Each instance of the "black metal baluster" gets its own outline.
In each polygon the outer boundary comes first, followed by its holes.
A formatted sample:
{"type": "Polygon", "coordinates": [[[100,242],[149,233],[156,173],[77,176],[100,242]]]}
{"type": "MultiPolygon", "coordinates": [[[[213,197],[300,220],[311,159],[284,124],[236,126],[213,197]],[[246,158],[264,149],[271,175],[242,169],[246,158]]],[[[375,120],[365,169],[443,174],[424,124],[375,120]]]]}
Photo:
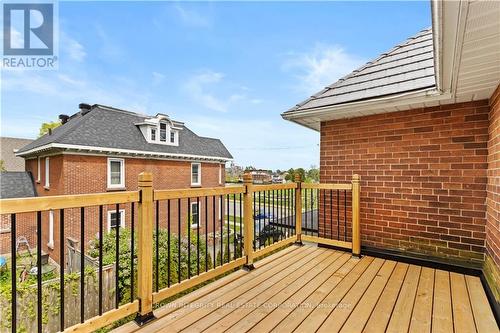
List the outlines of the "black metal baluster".
{"type": "Polygon", "coordinates": [[[200,215],[201,215],[199,207],[199,197],[197,197],[197,275],[199,275],[200,271],[200,243],[199,239],[200,235],[199,233],[200,227],[200,215]]]}
{"type": "MultiPolygon", "coordinates": [[[[80,249],[81,253],[80,262],[80,320],[82,324],[85,318],[84,317],[84,302],[85,298],[84,295],[85,287],[85,262],[84,253],[85,247],[84,249],[85,239],[85,212],[84,207],[80,207],[80,212],[81,227],[80,234],[80,249]]],[[[118,286],[118,284],[115,285],[118,286]]]]}
{"type": "Polygon", "coordinates": [[[334,190],[330,189],[330,239],[333,239],[333,222],[332,218],[333,214],[332,201],[333,191],[334,190]]]}
{"type": "Polygon", "coordinates": [[[135,234],[134,230],[135,226],[135,204],[133,201],[131,204],[131,274],[130,272],[131,280],[131,286],[130,284],[131,289],[130,293],[131,297],[130,301],[132,302],[134,299],[135,290],[134,281],[135,283],[134,274],[134,244],[135,240],[134,238],[135,234]]]}
{"type": "MultiPolygon", "coordinates": [[[[305,188],[303,192],[304,202],[304,224],[305,228],[304,232],[307,236],[307,189],[305,188]]],[[[299,199],[302,200],[302,199],[303,198],[299,199]]],[[[302,214],[302,212],[299,213],[302,214]]]]}
{"type": "Polygon", "coordinates": [[[220,234],[221,242],[220,252],[221,254],[221,259],[220,261],[222,267],[224,260],[223,250],[224,252],[223,237],[223,229],[224,231],[223,224],[223,220],[225,219],[223,205],[224,204],[222,195],[219,196],[220,207],[221,217],[220,221],[220,225],[221,235],[220,234]]]}
{"type": "Polygon", "coordinates": [[[207,273],[208,269],[208,196],[205,196],[205,270],[207,273]]]}
{"type": "Polygon", "coordinates": [[[347,241],[347,211],[346,194],[346,190],[344,190],[344,229],[345,227],[344,234],[344,241],[347,241]]]}
{"type": "Polygon", "coordinates": [[[99,207],[99,250],[98,248],[99,254],[99,289],[98,291],[99,295],[98,305],[99,309],[99,315],[102,315],[103,311],[103,302],[102,304],[103,298],[103,236],[104,238],[103,229],[103,207],[101,204],[99,207]]]}
{"type": "Polygon", "coordinates": [[[230,223],[229,219],[230,213],[229,211],[230,207],[230,200],[229,195],[226,195],[227,199],[227,205],[226,210],[227,214],[225,219],[227,222],[227,244],[228,258],[228,262],[232,261],[231,260],[230,243],[230,223]]]}
{"type": "MultiPolygon", "coordinates": [[[[280,217],[280,224],[282,224],[285,218],[284,214],[283,203],[283,192],[281,188],[279,191],[278,189],[278,193],[277,203],[280,205],[278,206],[280,213],[279,212],[280,217]]],[[[281,229],[277,229],[280,231],[281,231],[281,229]]],[[[275,241],[274,238],[273,241],[275,241]]]]}
{"type": "MultiPolygon", "coordinates": [[[[315,228],[314,223],[314,189],[311,189],[311,229],[314,228],[314,231],[320,233],[318,232],[320,231],[315,229],[319,229],[319,217],[318,215],[318,219],[316,222],[317,226],[315,228]]],[[[318,236],[317,234],[316,236],[318,236]]]]}
{"type": "Polygon", "coordinates": [[[64,289],[65,291],[64,282],[64,273],[65,263],[64,252],[65,248],[64,235],[64,209],[60,209],[60,217],[59,221],[60,223],[59,227],[60,235],[60,245],[59,249],[60,263],[60,332],[64,331],[64,306],[65,296],[64,289]]]}
{"type": "Polygon", "coordinates": [[[42,249],[41,245],[42,241],[41,213],[39,210],[37,213],[37,322],[38,332],[42,332],[42,266],[41,262],[42,254],[42,249]]]}
{"type": "Polygon", "coordinates": [[[115,294],[116,298],[115,303],[115,308],[119,307],[120,300],[119,283],[119,270],[120,272],[119,261],[120,256],[119,247],[120,236],[121,218],[119,208],[119,204],[116,204],[116,237],[116,249],[115,253],[116,257],[115,259],[116,263],[115,286],[115,290],[116,290],[115,294]]]}
{"type": "Polygon", "coordinates": [[[242,202],[242,195],[240,192],[239,197],[239,219],[239,227],[240,225],[239,232],[240,240],[239,247],[240,249],[239,248],[240,258],[243,254],[242,247],[243,246],[242,237],[242,221],[243,217],[242,202]]]}
{"type": "Polygon", "coordinates": [[[171,215],[170,206],[170,199],[168,199],[167,202],[167,287],[170,287],[171,281],[171,218],[170,213],[171,215]]]}
{"type": "Polygon", "coordinates": [[[188,279],[192,278],[191,277],[191,251],[191,222],[192,224],[191,217],[191,198],[188,198],[188,225],[187,232],[188,234],[187,245],[188,259],[187,257],[188,273],[188,279]]]}
{"type": "Polygon", "coordinates": [[[155,272],[155,291],[158,292],[159,288],[159,200],[157,200],[156,203],[156,210],[155,223],[156,221],[155,229],[156,227],[155,240],[156,244],[155,245],[155,265],[156,263],[155,272]]]}
{"type": "MultiPolygon", "coordinates": [[[[255,211],[256,213],[256,192],[253,192],[253,211],[252,216],[254,227],[253,247],[254,252],[256,249],[256,244],[257,239],[256,235],[257,229],[255,226],[256,226],[255,211]]],[[[250,212],[245,213],[246,214],[250,212]]]]}
{"type": "Polygon", "coordinates": [[[178,202],[178,243],[178,283],[182,282],[181,281],[181,200],[179,197],[178,202]]]}
{"type": "Polygon", "coordinates": [[[216,264],[216,199],[214,195],[212,198],[212,210],[213,230],[213,260],[214,262],[213,267],[215,270],[216,264]]]}
{"type": "Polygon", "coordinates": [[[326,226],[326,190],[320,191],[322,190],[318,190],[319,194],[323,197],[323,221],[324,231],[324,235],[325,239],[327,237],[326,226]]]}
{"type": "MultiPolygon", "coordinates": [[[[258,194],[258,207],[259,225],[259,250],[262,246],[260,239],[260,235],[262,230],[261,220],[262,216],[261,211],[261,191],[259,191],[258,194]]],[[[264,245],[265,247],[265,242],[268,240],[265,237],[264,239],[264,245]]]]}
{"type": "MultiPolygon", "coordinates": [[[[264,229],[266,226],[266,218],[268,217],[268,213],[266,216],[266,203],[267,205],[266,198],[266,191],[263,191],[263,213],[264,219],[263,224],[264,222],[264,229]]],[[[266,246],[264,243],[264,247],[266,246]]],[[[274,239],[273,240],[274,242],[274,239]]]]}
{"type": "Polygon", "coordinates": [[[340,194],[338,189],[337,192],[337,230],[337,239],[340,240],[340,200],[340,194]]]}
{"type": "Polygon", "coordinates": [[[233,244],[234,260],[238,259],[237,258],[237,250],[236,248],[237,244],[237,240],[236,217],[236,194],[233,194],[233,244]]]}
{"type": "Polygon", "coordinates": [[[16,215],[11,213],[11,289],[12,293],[11,314],[11,332],[16,333],[17,331],[17,265],[16,261],[17,257],[16,241],[16,215]]]}

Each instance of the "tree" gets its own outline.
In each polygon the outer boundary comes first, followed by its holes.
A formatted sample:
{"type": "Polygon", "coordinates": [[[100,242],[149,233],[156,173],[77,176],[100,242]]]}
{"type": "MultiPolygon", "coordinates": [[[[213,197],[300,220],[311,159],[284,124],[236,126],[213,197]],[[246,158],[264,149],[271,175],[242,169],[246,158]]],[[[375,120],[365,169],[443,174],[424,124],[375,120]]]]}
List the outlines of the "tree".
{"type": "Polygon", "coordinates": [[[52,130],[60,126],[62,122],[58,121],[54,121],[52,122],[48,122],[42,123],[42,124],[39,130],[39,136],[37,137],[40,137],[48,133],[50,128],[50,130],[52,130]]]}
{"type": "Polygon", "coordinates": [[[320,176],[319,169],[313,166],[309,171],[308,169],[307,176],[308,180],[312,182],[319,182],[319,174],[320,176]]]}
{"type": "Polygon", "coordinates": [[[0,160],[0,171],[6,171],[5,167],[4,162],[3,160],[0,160]]]}

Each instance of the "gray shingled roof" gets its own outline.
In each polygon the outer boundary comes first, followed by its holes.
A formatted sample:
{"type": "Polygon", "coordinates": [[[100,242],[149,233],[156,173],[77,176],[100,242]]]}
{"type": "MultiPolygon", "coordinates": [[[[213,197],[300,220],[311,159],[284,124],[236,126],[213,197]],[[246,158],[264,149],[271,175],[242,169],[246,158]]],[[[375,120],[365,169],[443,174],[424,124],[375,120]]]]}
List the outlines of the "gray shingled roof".
{"type": "Polygon", "coordinates": [[[14,152],[28,144],[34,140],[30,139],[26,139],[7,137],[0,137],[0,158],[4,163],[4,167],[6,171],[25,171],[25,163],[24,159],[20,157],[16,157],[14,152]]]}
{"type": "Polygon", "coordinates": [[[179,133],[179,146],[174,146],[148,143],[136,125],[151,117],[127,111],[94,105],[91,111],[83,115],[79,112],[71,117],[67,123],[53,130],[51,135],[46,135],[20,149],[18,153],[24,152],[53,143],[86,146],[142,151],[154,153],[165,153],[200,156],[218,158],[233,158],[220,139],[200,137],[183,125],[179,133]]]}
{"type": "Polygon", "coordinates": [[[27,172],[0,172],[0,199],[32,197],[37,196],[33,180],[31,173],[27,172]]]}
{"type": "Polygon", "coordinates": [[[365,100],[373,98],[434,87],[435,83],[432,29],[428,28],[420,32],[399,45],[341,79],[287,111],[284,115],[292,112],[342,104],[350,102],[365,100]]]}

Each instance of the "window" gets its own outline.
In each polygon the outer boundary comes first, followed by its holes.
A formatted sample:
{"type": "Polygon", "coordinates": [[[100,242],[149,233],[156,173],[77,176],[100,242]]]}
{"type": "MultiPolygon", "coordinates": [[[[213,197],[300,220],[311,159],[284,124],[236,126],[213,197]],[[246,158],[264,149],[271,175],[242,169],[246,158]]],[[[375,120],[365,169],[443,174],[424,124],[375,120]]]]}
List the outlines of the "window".
{"type": "Polygon", "coordinates": [[[175,143],[175,135],[176,133],[172,131],[170,133],[170,141],[171,143],[175,143]]]}
{"type": "Polygon", "coordinates": [[[55,211],[51,210],[49,212],[49,237],[47,245],[48,247],[53,249],[54,247],[54,212],[55,211]]]}
{"type": "Polygon", "coordinates": [[[116,158],[108,158],[108,188],[125,188],[125,179],[124,160],[116,158]]]}
{"type": "Polygon", "coordinates": [[[156,129],[151,129],[151,139],[152,141],[156,141],[156,129]]]}
{"type": "Polygon", "coordinates": [[[37,157],[37,182],[40,183],[41,179],[41,158],[39,157],[37,157]]]}
{"type": "Polygon", "coordinates": [[[191,185],[201,185],[201,164],[199,163],[192,163],[191,166],[191,185]]]}
{"type": "Polygon", "coordinates": [[[165,142],[166,142],[166,137],[167,127],[166,123],[160,123],[160,141],[165,142]]]}
{"type": "MultiPolygon", "coordinates": [[[[108,232],[112,230],[110,229],[116,228],[117,224],[117,219],[118,215],[115,209],[111,211],[108,211],[108,232]]],[[[119,224],[121,228],[125,228],[125,212],[123,209],[119,210],[119,224]]]]}
{"type": "Polygon", "coordinates": [[[45,187],[48,188],[50,187],[50,181],[49,177],[50,171],[50,162],[49,157],[46,157],[45,160],[45,187]]]}
{"type": "Polygon", "coordinates": [[[190,219],[191,227],[197,228],[198,226],[199,228],[199,203],[197,202],[192,202],[191,205],[191,214],[190,219]]]}

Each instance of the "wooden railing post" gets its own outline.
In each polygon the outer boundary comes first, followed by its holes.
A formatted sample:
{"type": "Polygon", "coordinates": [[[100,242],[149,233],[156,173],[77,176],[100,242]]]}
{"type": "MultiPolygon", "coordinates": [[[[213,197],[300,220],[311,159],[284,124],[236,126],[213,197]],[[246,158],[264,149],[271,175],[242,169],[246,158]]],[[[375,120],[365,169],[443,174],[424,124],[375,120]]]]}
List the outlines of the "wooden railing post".
{"type": "Polygon", "coordinates": [[[301,177],[299,173],[295,173],[294,180],[297,184],[297,186],[295,194],[295,205],[296,227],[296,241],[298,244],[302,244],[301,233],[302,235],[302,204],[301,183],[301,177]]]}
{"type": "Polygon", "coordinates": [[[359,257],[361,253],[361,247],[360,224],[360,175],[354,174],[352,178],[352,254],[359,257]]]}
{"type": "Polygon", "coordinates": [[[140,326],[155,318],[152,311],[153,273],[152,261],[153,255],[152,251],[153,245],[153,198],[152,173],[146,172],[139,173],[138,186],[139,193],[137,231],[137,242],[138,274],[137,279],[138,293],[138,297],[140,301],[140,307],[139,312],[135,320],[140,326]]]}
{"type": "Polygon", "coordinates": [[[246,260],[245,268],[249,270],[254,269],[253,262],[253,242],[254,230],[253,207],[253,184],[252,175],[249,173],[244,173],[243,178],[244,184],[246,189],[244,195],[244,207],[243,211],[244,233],[244,248],[246,260]]]}

